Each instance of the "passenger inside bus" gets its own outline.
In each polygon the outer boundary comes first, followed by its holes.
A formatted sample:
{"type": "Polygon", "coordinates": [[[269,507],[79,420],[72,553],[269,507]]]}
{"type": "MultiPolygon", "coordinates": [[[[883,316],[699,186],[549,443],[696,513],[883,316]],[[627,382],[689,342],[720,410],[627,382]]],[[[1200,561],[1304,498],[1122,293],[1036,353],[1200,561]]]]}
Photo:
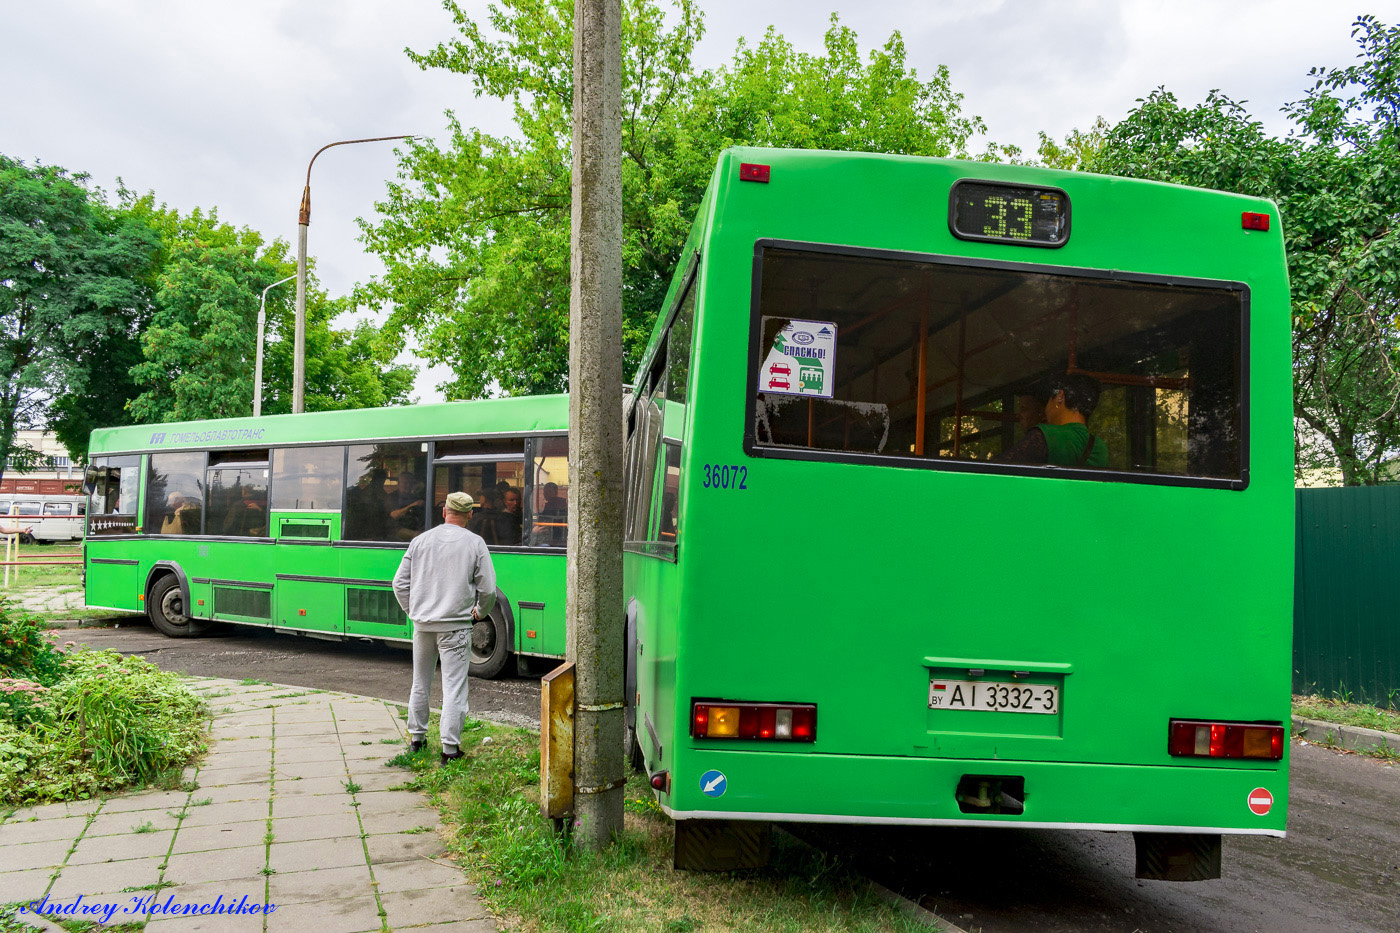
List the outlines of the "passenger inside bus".
{"type": "Polygon", "coordinates": [[[266,490],[247,484],[233,486],[231,498],[224,520],[222,533],[226,535],[250,537],[261,537],[267,534],[266,507],[266,490]]]}
{"type": "Polygon", "coordinates": [[[417,478],[413,472],[405,469],[401,471],[397,479],[395,492],[390,498],[390,506],[389,517],[396,526],[395,537],[401,541],[408,541],[424,530],[426,484],[417,478]]]}
{"type": "Polygon", "coordinates": [[[474,510],[467,528],[481,537],[489,546],[501,543],[497,538],[497,517],[500,513],[496,490],[492,488],[481,489],[476,497],[478,505],[474,510]]]}
{"type": "Polygon", "coordinates": [[[1103,467],[1108,464],[1107,444],[1088,430],[1087,421],[1097,407],[1101,391],[1099,381],[1081,373],[1065,373],[1052,380],[1044,406],[1044,420],[1026,431],[1020,442],[991,459],[1002,462],[1074,467],[1078,466],[1103,467]]]}
{"type": "Polygon", "coordinates": [[[520,491],[508,485],[503,494],[504,509],[498,520],[500,524],[499,535],[501,544],[512,545],[520,545],[522,536],[522,497],[520,491]]]}
{"type": "Polygon", "coordinates": [[[200,533],[200,505],[198,501],[185,496],[178,492],[171,492],[167,498],[167,511],[161,525],[160,534],[196,535],[200,533]]]}
{"type": "Polygon", "coordinates": [[[388,474],[381,466],[376,466],[362,474],[348,492],[347,501],[345,538],[352,540],[380,540],[384,539],[385,523],[388,508],[386,491],[383,487],[388,474]]]}

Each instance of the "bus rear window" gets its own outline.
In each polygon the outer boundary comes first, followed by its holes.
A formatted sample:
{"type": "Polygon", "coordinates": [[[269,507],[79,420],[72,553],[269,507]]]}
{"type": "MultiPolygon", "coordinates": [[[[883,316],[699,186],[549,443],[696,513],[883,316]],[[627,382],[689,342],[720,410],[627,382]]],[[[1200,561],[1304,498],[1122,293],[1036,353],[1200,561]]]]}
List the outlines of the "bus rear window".
{"type": "Polygon", "coordinates": [[[1173,482],[1241,481],[1244,469],[1243,337],[1247,291],[1237,284],[1084,274],[1024,265],[965,264],[939,259],[905,259],[859,252],[766,247],[759,250],[759,285],[753,323],[752,421],[749,441],[755,448],[917,459],[930,466],[982,463],[1074,471],[1078,477],[1173,482]]]}

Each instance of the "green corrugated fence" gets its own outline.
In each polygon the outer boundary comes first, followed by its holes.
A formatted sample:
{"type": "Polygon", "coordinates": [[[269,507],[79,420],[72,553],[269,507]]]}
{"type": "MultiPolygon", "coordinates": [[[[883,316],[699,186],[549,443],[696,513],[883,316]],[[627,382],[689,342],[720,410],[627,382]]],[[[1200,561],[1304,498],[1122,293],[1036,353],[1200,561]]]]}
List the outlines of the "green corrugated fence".
{"type": "Polygon", "coordinates": [[[1400,484],[1380,486],[1297,490],[1294,665],[1294,692],[1317,692],[1385,706],[1392,702],[1400,706],[1400,484]]]}

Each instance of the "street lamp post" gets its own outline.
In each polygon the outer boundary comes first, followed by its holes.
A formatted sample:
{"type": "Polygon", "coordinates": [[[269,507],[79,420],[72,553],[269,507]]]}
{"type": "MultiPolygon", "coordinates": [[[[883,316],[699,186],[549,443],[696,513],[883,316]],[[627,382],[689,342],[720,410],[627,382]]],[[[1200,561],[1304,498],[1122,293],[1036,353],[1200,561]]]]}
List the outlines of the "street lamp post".
{"type": "Polygon", "coordinates": [[[417,138],[406,133],[392,136],[339,141],[328,144],[317,151],[309,163],[299,214],[297,282],[294,345],[293,393],[292,410],[296,414],[304,411],[305,338],[305,295],[307,252],[307,237],[310,220],[310,189],[309,184],[312,165],[318,156],[327,149],[336,146],[359,143],[417,138]]]}
{"type": "Polygon", "coordinates": [[[292,275],[271,284],[263,290],[257,320],[257,333],[255,375],[255,386],[253,400],[253,416],[260,418],[263,382],[263,360],[265,325],[265,307],[267,294],[271,289],[294,279],[297,275],[292,275]]]}

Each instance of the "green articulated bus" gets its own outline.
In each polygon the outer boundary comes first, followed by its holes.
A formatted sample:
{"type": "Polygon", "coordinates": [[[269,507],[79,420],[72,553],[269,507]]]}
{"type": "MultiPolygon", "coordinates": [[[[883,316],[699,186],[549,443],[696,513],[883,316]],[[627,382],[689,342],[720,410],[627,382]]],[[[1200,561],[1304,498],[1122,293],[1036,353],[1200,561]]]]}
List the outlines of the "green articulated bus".
{"type": "Polygon", "coordinates": [[[1290,309],[1280,218],[1272,202],[1237,195],[1081,173],[939,159],[832,152],[732,149],[720,156],[628,402],[626,608],[629,747],[675,825],[678,867],[731,867],[763,861],[770,821],[1090,829],[1134,832],[1139,876],[1182,880],[1219,876],[1222,834],[1285,834],[1293,541],[1290,309]]]}
{"type": "Polygon", "coordinates": [[[86,486],[90,497],[84,567],[87,604],[96,607],[147,612],[155,628],[172,637],[197,635],[219,621],[266,626],[312,636],[400,641],[411,639],[411,626],[395,599],[390,583],[409,540],[441,520],[441,505],[451,491],[467,491],[479,502],[470,526],[487,540],[498,576],[498,608],[473,629],[471,672],[486,678],[517,670],[511,659],[563,656],[566,513],[569,486],[566,395],[101,429],[92,434],[86,486]]]}

